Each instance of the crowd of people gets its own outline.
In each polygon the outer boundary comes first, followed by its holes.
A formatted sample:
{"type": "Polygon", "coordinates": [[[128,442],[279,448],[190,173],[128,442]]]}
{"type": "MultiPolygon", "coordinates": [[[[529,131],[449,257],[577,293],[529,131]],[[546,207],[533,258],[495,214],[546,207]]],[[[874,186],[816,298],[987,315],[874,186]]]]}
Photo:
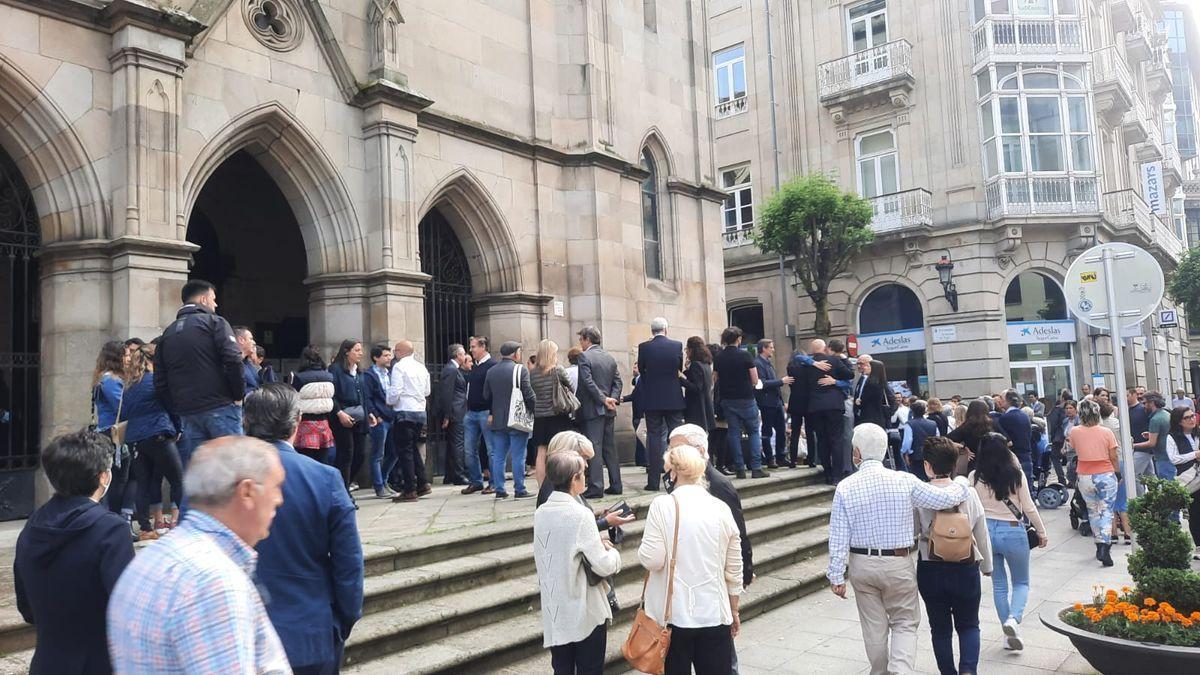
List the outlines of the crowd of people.
{"type": "MultiPolygon", "coordinates": [[[[624,502],[596,512],[588,501],[624,493],[615,427],[619,405],[630,403],[648,492],[664,491],[651,503],[637,558],[646,572],[642,606],[647,619],[673,630],[665,672],[736,673],[739,595],[754,581],[752,549],[732,477],[766,478],[772,470],[819,465],[826,483],[837,486],[831,512],[829,582],[840,597],[853,585],[872,672],[907,672],[913,667],[920,598],[924,599],[941,672],[974,672],[978,660],[980,575],[990,576],[1007,648],[1021,650],[1020,624],[1030,588],[1030,548],[1048,543],[1035,498],[1052,473],[1085,501],[1101,565],[1112,565],[1111,547],[1129,533],[1122,481],[1141,475],[1173,476],[1195,463],[1198,441],[1196,402],[1179,391],[1170,405],[1156,391],[1128,390],[1129,419],[1119,419],[1110,391],[1061,392],[1053,402],[1012,390],[972,400],[906,397],[891,390],[884,363],[863,354],[851,360],[841,340],[814,340],[777,372],[772,339],[745,346],[743,331],[729,326],[714,345],[699,336],[673,340],[666,319],[655,318],[637,352],[629,391],[596,326],[584,326],[561,362],[559,345],[546,338],[526,360],[521,342],[504,341],[494,353],[486,335],[448,346],[436,386],[410,341],[368,347],[346,338],[328,363],[317,346],[306,346],[295,372],[275,373],[250,330],[219,317],[214,286],[196,279],[185,284],[176,319],[155,339],[105,343],[92,378],[93,423],[89,429],[55,438],[41,456],[55,495],[31,517],[19,538],[14,572],[19,610],[39,632],[33,672],[337,672],[346,639],[362,613],[364,561],[356,523],[355,479],[365,464],[376,498],[413,502],[433,491],[421,447],[432,425],[446,438],[445,479],[466,494],[509,498],[536,500],[533,549],[541,590],[544,639],[557,672],[600,672],[616,601],[611,582],[623,563],[616,549],[635,514],[624,502]],[[1137,460],[1126,468],[1116,438],[1130,433],[1137,460]],[[135,557],[132,541],[161,539],[135,557]],[[960,662],[954,663],[953,632],[959,634],[960,662]]],[[[1200,508],[1193,503],[1188,523],[1199,542],[1200,508]]]]}

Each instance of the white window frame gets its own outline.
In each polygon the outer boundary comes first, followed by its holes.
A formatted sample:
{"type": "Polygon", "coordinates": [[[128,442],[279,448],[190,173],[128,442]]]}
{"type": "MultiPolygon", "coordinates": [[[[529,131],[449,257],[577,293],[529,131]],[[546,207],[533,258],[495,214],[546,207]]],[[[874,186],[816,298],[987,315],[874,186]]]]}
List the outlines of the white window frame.
{"type": "Polygon", "coordinates": [[[855,156],[854,170],[859,194],[866,197],[863,180],[862,163],[867,160],[874,164],[875,170],[876,194],[869,198],[877,197],[902,191],[902,187],[898,149],[898,140],[896,130],[890,127],[882,127],[860,133],[856,136],[854,144],[855,156]],[[862,140],[867,137],[877,135],[883,133],[890,134],[892,141],[892,148],[888,151],[864,154],[861,149],[862,140]],[[896,189],[892,192],[884,192],[882,186],[882,160],[889,156],[893,157],[895,168],[895,174],[896,189]]]}
{"type": "Polygon", "coordinates": [[[712,53],[712,58],[714,77],[714,105],[718,106],[747,97],[749,81],[747,74],[745,60],[745,43],[738,43],[712,53]],[[727,83],[731,97],[725,101],[720,99],[720,83],[723,77],[727,83]],[[745,89],[739,97],[736,86],[736,70],[740,66],[745,89]],[[718,59],[723,55],[740,49],[741,55],[719,63],[718,59]]]}
{"type": "Polygon", "coordinates": [[[722,168],[720,172],[722,183],[722,187],[728,196],[722,205],[722,224],[724,232],[736,232],[750,229],[754,224],[753,183],[753,172],[749,163],[743,163],[722,168]],[[742,169],[746,170],[745,182],[730,184],[726,181],[727,173],[737,171],[742,169]],[[750,207],[751,215],[750,220],[742,220],[742,214],[745,207],[750,207]],[[727,216],[730,211],[734,213],[735,224],[731,227],[728,223],[727,216]]]}
{"type": "Polygon", "coordinates": [[[851,18],[851,13],[874,0],[868,0],[846,7],[846,36],[848,53],[852,54],[873,49],[887,43],[891,38],[891,28],[886,1],[882,9],[871,12],[860,17],[851,18]],[[853,26],[856,21],[866,21],[867,27],[867,39],[870,44],[862,50],[855,50],[853,34],[853,26]],[[873,44],[873,34],[870,30],[871,24],[871,18],[878,15],[883,15],[886,35],[883,43],[878,45],[873,44]]]}

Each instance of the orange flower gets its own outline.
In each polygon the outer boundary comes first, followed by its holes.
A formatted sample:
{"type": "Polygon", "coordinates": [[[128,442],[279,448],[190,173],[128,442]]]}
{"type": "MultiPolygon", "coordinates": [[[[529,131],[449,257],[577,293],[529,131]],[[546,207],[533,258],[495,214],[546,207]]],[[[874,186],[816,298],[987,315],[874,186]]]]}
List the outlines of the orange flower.
{"type": "Polygon", "coordinates": [[[1181,625],[1187,628],[1193,627],[1194,623],[1192,619],[1186,618],[1181,618],[1180,621],[1181,625]]]}
{"type": "Polygon", "coordinates": [[[1128,594],[1131,590],[1129,586],[1124,586],[1120,589],[1123,594],[1128,594]]]}
{"type": "Polygon", "coordinates": [[[1188,617],[1194,621],[1200,621],[1200,611],[1193,611],[1188,617]]]}
{"type": "Polygon", "coordinates": [[[1148,597],[1144,601],[1145,606],[1149,607],[1153,607],[1157,604],[1156,600],[1148,597]]]}
{"type": "Polygon", "coordinates": [[[1075,603],[1074,608],[1075,611],[1082,611],[1084,606],[1080,603],[1075,603]]]}
{"type": "Polygon", "coordinates": [[[1125,612],[1125,618],[1129,621],[1135,623],[1139,622],[1139,617],[1137,613],[1133,611],[1125,612]]]}
{"type": "Polygon", "coordinates": [[[1110,602],[1114,602],[1117,600],[1118,596],[1117,592],[1112,589],[1106,590],[1105,596],[1106,600],[1110,602]]]}

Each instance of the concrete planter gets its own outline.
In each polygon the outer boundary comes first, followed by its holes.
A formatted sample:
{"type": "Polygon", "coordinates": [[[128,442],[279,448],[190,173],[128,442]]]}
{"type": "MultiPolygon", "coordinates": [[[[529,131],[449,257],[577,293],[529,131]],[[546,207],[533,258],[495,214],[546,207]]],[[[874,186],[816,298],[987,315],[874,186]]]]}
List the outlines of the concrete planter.
{"type": "Polygon", "coordinates": [[[1150,672],[1173,673],[1200,673],[1200,648],[1178,647],[1139,642],[1092,633],[1068,624],[1061,620],[1061,615],[1071,609],[1066,608],[1052,614],[1042,613],[1040,617],[1042,623],[1052,630],[1067,636],[1078,651],[1092,666],[1105,675],[1132,675],[1150,672]]]}

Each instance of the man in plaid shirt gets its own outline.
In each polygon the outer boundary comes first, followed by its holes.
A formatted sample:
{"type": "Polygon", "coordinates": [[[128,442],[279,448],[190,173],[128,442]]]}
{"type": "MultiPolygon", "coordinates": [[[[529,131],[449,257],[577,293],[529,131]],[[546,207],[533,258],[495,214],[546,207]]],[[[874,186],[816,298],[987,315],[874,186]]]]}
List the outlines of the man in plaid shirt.
{"type": "Polygon", "coordinates": [[[277,508],[282,502],[283,469],[275,449],[261,440],[241,436],[220,438],[204,444],[193,456],[184,481],[191,508],[177,529],[136,556],[119,579],[113,591],[107,611],[109,645],[114,671],[125,674],[214,673],[292,673],[286,656],[253,580],[257,554],[252,547],[267,536],[277,508]]]}
{"type": "Polygon", "coordinates": [[[834,594],[845,599],[847,572],[853,586],[866,650],[872,674],[915,672],[915,655],[920,617],[919,596],[914,562],[910,554],[914,549],[914,508],[949,509],[968,498],[968,488],[958,483],[937,487],[921,481],[911,473],[889,469],[881,463],[887,449],[887,433],[877,424],[866,423],[855,428],[852,439],[853,455],[858,471],[839,483],[834,496],[830,524],[828,577],[834,594]]]}

